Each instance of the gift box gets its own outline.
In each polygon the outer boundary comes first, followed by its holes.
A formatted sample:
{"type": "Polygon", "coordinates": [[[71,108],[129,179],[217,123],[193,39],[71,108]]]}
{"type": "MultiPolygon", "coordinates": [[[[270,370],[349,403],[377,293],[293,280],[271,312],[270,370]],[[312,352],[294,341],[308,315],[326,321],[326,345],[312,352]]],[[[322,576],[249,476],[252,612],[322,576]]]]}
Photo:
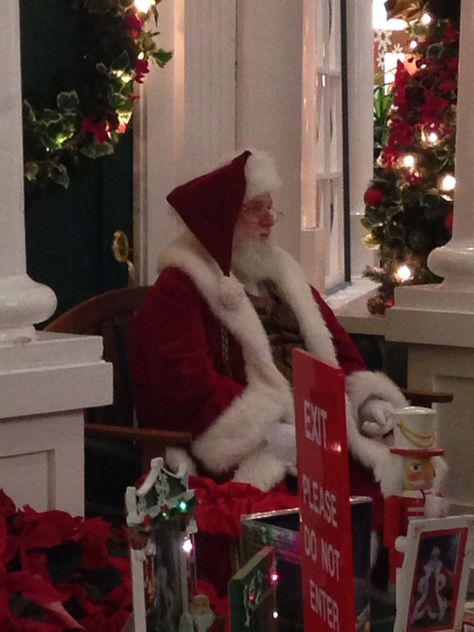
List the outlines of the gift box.
{"type": "MultiPolygon", "coordinates": [[[[300,564],[300,535],[299,531],[300,517],[298,508],[288,510],[267,512],[243,516],[240,547],[240,563],[244,564],[264,546],[274,547],[276,557],[278,580],[276,601],[277,605],[279,632],[304,632],[300,564]]],[[[370,552],[371,530],[371,499],[366,497],[351,497],[352,531],[355,588],[356,615],[357,619],[356,630],[367,630],[370,619],[370,552]]]]}

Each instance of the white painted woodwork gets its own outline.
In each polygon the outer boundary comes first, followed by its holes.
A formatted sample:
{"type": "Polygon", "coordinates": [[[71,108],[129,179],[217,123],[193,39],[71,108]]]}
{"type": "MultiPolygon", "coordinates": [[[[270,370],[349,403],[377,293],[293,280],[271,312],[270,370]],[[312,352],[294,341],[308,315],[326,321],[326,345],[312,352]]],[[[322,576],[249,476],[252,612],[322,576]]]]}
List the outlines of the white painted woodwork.
{"type": "Polygon", "coordinates": [[[0,345],[0,485],[17,505],[29,504],[38,510],[58,508],[76,515],[84,513],[84,463],[83,408],[109,404],[112,400],[112,365],[102,360],[102,338],[95,336],[78,336],[40,332],[36,341],[28,343],[12,343],[0,345]]]}
{"type": "Polygon", "coordinates": [[[349,175],[351,254],[351,276],[360,274],[365,267],[374,263],[374,252],[366,248],[362,240],[367,231],[359,222],[364,214],[365,207],[363,199],[366,188],[373,175],[373,53],[372,0],[357,0],[357,2],[347,2],[347,61],[348,107],[349,161],[349,175]]]}
{"type": "Polygon", "coordinates": [[[135,232],[139,255],[140,283],[152,283],[155,279],[158,254],[177,233],[177,222],[166,201],[166,195],[177,185],[214,167],[223,156],[232,152],[235,145],[235,76],[236,0],[177,0],[160,5],[160,47],[173,50],[173,60],[163,69],[153,68],[148,78],[141,105],[139,131],[136,146],[138,208],[135,215],[135,232]]]}
{"type": "Polygon", "coordinates": [[[302,66],[303,44],[303,2],[283,0],[261,0],[257,2],[237,1],[238,18],[237,23],[236,146],[262,149],[268,151],[273,157],[284,185],[273,194],[275,207],[285,214],[274,228],[277,242],[299,260],[301,247],[301,174],[302,132],[302,66]]]}
{"type": "Polygon", "coordinates": [[[0,201],[0,342],[22,338],[34,339],[35,335],[33,324],[43,321],[53,313],[56,306],[56,298],[52,290],[31,280],[26,273],[23,183],[23,167],[21,107],[20,32],[18,0],[11,0],[2,7],[2,19],[0,23],[0,72],[2,76],[2,89],[0,95],[0,189],[2,193],[0,201]]]}

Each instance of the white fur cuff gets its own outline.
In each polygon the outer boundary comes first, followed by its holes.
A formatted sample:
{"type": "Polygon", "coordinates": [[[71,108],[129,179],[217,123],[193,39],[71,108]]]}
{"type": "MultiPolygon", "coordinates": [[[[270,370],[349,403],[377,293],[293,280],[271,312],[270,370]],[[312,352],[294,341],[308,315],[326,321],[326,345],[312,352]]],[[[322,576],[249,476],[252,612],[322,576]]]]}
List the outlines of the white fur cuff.
{"type": "Polygon", "coordinates": [[[408,403],[398,386],[383,373],[379,373],[367,371],[356,371],[346,377],[346,391],[357,419],[360,407],[368,398],[376,398],[384,400],[390,403],[396,408],[406,407],[408,403]]]}
{"type": "Polygon", "coordinates": [[[288,388],[286,394],[282,389],[285,385],[280,384],[280,389],[265,386],[261,383],[255,386],[248,386],[240,397],[237,397],[212,425],[194,441],[191,448],[193,454],[209,471],[217,474],[226,472],[236,467],[265,440],[271,424],[285,416],[292,405],[292,398],[288,388]]]}
{"type": "Polygon", "coordinates": [[[266,447],[262,447],[257,450],[244,459],[234,474],[235,482],[248,483],[258,488],[263,491],[269,491],[284,478],[287,469],[285,464],[281,461],[266,447]]]}

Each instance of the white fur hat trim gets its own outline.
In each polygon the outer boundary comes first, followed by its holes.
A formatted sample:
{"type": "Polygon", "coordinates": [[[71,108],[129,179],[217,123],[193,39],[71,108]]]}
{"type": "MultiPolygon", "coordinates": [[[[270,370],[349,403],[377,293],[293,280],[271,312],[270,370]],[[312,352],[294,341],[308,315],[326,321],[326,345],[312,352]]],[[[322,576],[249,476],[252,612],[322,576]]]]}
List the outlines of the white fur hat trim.
{"type": "Polygon", "coordinates": [[[255,151],[248,157],[245,167],[246,191],[244,201],[248,201],[258,195],[268,192],[272,192],[282,184],[276,170],[273,159],[270,155],[262,151],[255,151]]]}

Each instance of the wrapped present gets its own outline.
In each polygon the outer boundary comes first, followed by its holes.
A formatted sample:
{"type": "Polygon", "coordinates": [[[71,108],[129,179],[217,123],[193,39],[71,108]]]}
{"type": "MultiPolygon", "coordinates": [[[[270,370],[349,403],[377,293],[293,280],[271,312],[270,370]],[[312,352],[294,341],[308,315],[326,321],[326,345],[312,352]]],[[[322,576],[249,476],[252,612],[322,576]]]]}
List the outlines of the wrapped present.
{"type": "MultiPolygon", "coordinates": [[[[276,595],[279,632],[303,632],[303,611],[300,566],[300,535],[299,530],[300,518],[298,508],[280,511],[271,511],[242,517],[241,548],[241,564],[244,564],[266,545],[274,548],[276,556],[276,572],[278,576],[276,595]]],[[[366,497],[352,497],[351,501],[355,587],[355,593],[357,624],[356,630],[364,631],[369,629],[370,613],[370,552],[371,530],[371,500],[366,497]]]]}

